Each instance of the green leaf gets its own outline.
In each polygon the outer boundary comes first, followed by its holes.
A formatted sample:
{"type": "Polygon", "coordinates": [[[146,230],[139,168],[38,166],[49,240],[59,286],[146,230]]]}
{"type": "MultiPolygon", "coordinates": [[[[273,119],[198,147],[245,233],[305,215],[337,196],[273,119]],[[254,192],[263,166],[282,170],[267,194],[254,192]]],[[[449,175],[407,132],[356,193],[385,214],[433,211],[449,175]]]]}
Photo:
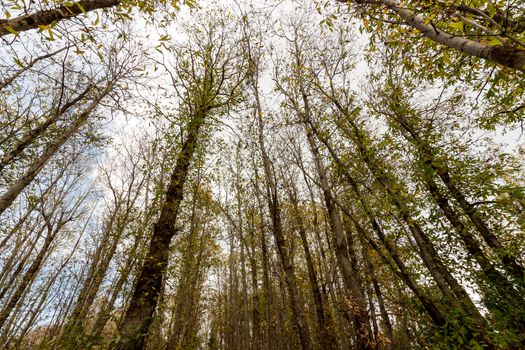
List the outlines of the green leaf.
{"type": "Polygon", "coordinates": [[[93,21],[93,26],[97,26],[99,23],[100,22],[98,14],[96,14],[96,18],[94,22],[93,21]]]}
{"type": "Polygon", "coordinates": [[[449,23],[448,26],[455,29],[463,31],[464,29],[464,23],[462,22],[451,22],[453,23],[449,23]]]}
{"type": "Polygon", "coordinates": [[[87,13],[83,6],[78,2],[76,4],[78,8],[79,8],[81,12],[85,14],[87,13]]]}
{"type": "Polygon", "coordinates": [[[490,3],[487,8],[487,10],[489,14],[489,15],[492,19],[494,15],[495,15],[496,11],[496,9],[492,3],[490,3]]]}
{"type": "Polygon", "coordinates": [[[498,39],[499,38],[494,37],[489,41],[488,40],[488,45],[493,45],[491,46],[500,45],[504,44],[498,39]]]}

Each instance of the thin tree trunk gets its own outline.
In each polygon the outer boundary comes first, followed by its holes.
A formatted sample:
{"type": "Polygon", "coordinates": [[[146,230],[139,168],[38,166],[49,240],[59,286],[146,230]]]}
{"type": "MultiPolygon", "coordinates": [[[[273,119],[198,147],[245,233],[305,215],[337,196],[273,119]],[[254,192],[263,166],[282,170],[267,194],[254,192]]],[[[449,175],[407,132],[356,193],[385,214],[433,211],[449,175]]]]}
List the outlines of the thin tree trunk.
{"type": "Polygon", "coordinates": [[[164,202],[162,206],[160,217],[153,229],[153,234],[143,266],[136,282],[134,290],[125,315],[119,330],[121,338],[110,346],[113,349],[142,349],[147,334],[152,321],[153,314],[161,291],[162,280],[165,274],[168,262],[170,244],[173,237],[178,231],[176,224],[180,205],[183,199],[183,192],[191,161],[197,145],[201,127],[209,110],[201,109],[192,117],[189,124],[187,137],[177,158],[175,169],[172,173],[164,202]]]}
{"type": "Polygon", "coordinates": [[[53,228],[50,227],[43,244],[31,265],[25,273],[19,285],[10,297],[8,302],[4,306],[0,313],[0,329],[2,327],[13,310],[32,283],[35,277],[49,253],[49,248],[55,237],[65,223],[64,221],[53,228]]]}
{"type": "Polygon", "coordinates": [[[28,146],[35,142],[37,138],[41,136],[49,127],[74,106],[87,96],[86,95],[92,90],[94,85],[90,84],[80,93],[74,98],[66,103],[52,114],[53,115],[34,129],[32,129],[24,135],[21,138],[12,149],[4,154],[0,160],[0,173],[8,165],[21,155],[28,146]]]}
{"type": "Polygon", "coordinates": [[[110,93],[114,85],[113,81],[95,98],[85,110],[84,109],[71,125],[64,129],[64,131],[58,136],[56,140],[46,147],[42,155],[33,161],[29,166],[27,171],[12,184],[4,194],[0,197],[0,215],[9,207],[23,190],[30,184],[40,171],[57,152],[69,139],[72,136],[86,123],[92,112],[106,95],[110,93]]]}
{"type": "Polygon", "coordinates": [[[170,328],[170,335],[168,339],[167,349],[172,350],[179,349],[183,332],[184,323],[188,321],[184,317],[184,313],[188,303],[188,298],[191,298],[191,291],[189,287],[192,276],[192,265],[194,264],[193,257],[195,253],[195,247],[198,230],[198,222],[196,210],[197,201],[196,192],[194,192],[190,220],[190,226],[189,230],[187,251],[183,257],[183,265],[177,290],[177,294],[175,308],[172,318],[172,325],[170,328]]]}
{"type": "Polygon", "coordinates": [[[310,284],[312,294],[316,310],[316,314],[318,326],[318,340],[322,349],[328,350],[337,348],[337,344],[333,336],[329,330],[329,326],[325,318],[325,313],[317,276],[314,266],[313,260],[308,242],[305,228],[301,213],[298,206],[296,190],[294,184],[291,184],[290,197],[294,210],[295,219],[301,240],[302,245],[305,256],[310,284]]]}
{"type": "Polygon", "coordinates": [[[364,294],[354,274],[351,259],[348,252],[348,243],[344,234],[340,215],[336,209],[326,173],[318,148],[311,132],[307,130],[307,136],[309,144],[311,150],[323,193],[326,206],[330,220],[329,221],[334,244],[336,258],[342,274],[343,280],[352,309],[355,329],[357,338],[357,349],[374,349],[375,345],[372,336],[372,332],[369,319],[366,310],[366,304],[364,294]]]}
{"type": "Polygon", "coordinates": [[[267,199],[270,216],[272,220],[272,228],[278,253],[280,257],[283,268],[295,325],[297,328],[303,350],[311,350],[312,346],[309,329],[301,307],[299,301],[299,296],[295,279],[291,258],[287,249],[281,219],[278,191],[275,179],[275,175],[272,169],[271,162],[266,152],[266,148],[263,133],[264,126],[262,116],[263,113],[260,101],[257,77],[252,75],[250,81],[254,94],[256,102],[255,112],[258,125],[258,141],[261,153],[266,185],[267,199]]]}
{"type": "Polygon", "coordinates": [[[358,234],[362,244],[362,253],[364,262],[373,287],[374,292],[376,296],[378,303],[381,317],[384,327],[387,338],[390,343],[385,346],[387,349],[391,347],[391,344],[395,346],[395,340],[393,336],[393,330],[391,322],[385,304],[379,281],[376,274],[374,266],[370,258],[368,250],[366,241],[362,234],[358,234]]]}
{"type": "Polygon", "coordinates": [[[459,219],[444,196],[440,195],[437,185],[432,178],[432,172],[438,175],[449,191],[452,196],[456,200],[463,211],[486,242],[500,258],[507,271],[521,284],[525,277],[525,269],[517,263],[516,258],[510,255],[489,227],[477,210],[477,208],[469,202],[449,173],[446,165],[442,161],[438,161],[435,156],[435,151],[428,143],[423,140],[419,134],[410,124],[406,118],[398,113],[392,118],[404,132],[402,133],[407,140],[415,145],[419,153],[420,158],[428,169],[424,174],[429,190],[451,223],[456,229],[461,236],[468,250],[476,259],[488,277],[498,285],[504,284],[504,279],[485,256],[475,239],[464,227],[459,219]]]}
{"type": "Polygon", "coordinates": [[[257,262],[255,257],[256,247],[255,225],[254,221],[255,213],[252,213],[252,220],[250,220],[249,230],[250,234],[251,248],[250,261],[251,277],[252,299],[252,344],[251,348],[255,350],[261,350],[260,305],[258,282],[257,266],[257,262]]]}
{"type": "Polygon", "coordinates": [[[137,259],[136,256],[136,252],[139,248],[141,240],[136,239],[134,244],[130,250],[124,267],[120,273],[111,293],[109,300],[106,305],[104,305],[98,314],[89,335],[90,342],[97,346],[101,341],[101,334],[106,324],[110,318],[119,294],[128,279],[130,274],[137,259]]]}
{"type": "Polygon", "coordinates": [[[101,243],[102,249],[107,248],[106,252],[101,251],[102,256],[99,256],[99,260],[94,260],[87,278],[82,287],[77,299],[74,309],[69,317],[69,321],[65,326],[63,331],[64,335],[63,341],[68,342],[68,346],[76,346],[79,342],[83,344],[84,340],[85,332],[84,326],[89,310],[93,303],[103,281],[112,259],[115,253],[122,234],[128,218],[124,216],[117,225],[116,232],[113,232],[111,225],[107,228],[106,236],[111,244],[109,247],[104,247],[107,242],[105,239],[101,243]]]}
{"type": "Polygon", "coordinates": [[[452,275],[448,269],[440,259],[437,252],[424,231],[421,227],[411,216],[409,210],[400,198],[399,194],[394,191],[391,176],[385,171],[379,168],[377,164],[377,160],[373,155],[373,150],[368,150],[365,146],[366,142],[363,133],[352,120],[350,121],[354,136],[355,141],[362,159],[365,163],[376,180],[385,191],[391,201],[398,210],[403,221],[405,222],[413,236],[419,249],[421,258],[427,267],[438,286],[448,300],[460,310],[463,310],[474,318],[479,325],[484,325],[485,321],[476,307],[464,289],[452,275]]]}
{"type": "MultiPolygon", "coordinates": [[[[354,191],[358,198],[374,230],[391,255],[398,269],[394,268],[387,257],[383,259],[391,268],[405,283],[414,293],[418,298],[437,326],[442,326],[446,324],[446,319],[429,297],[424,295],[421,288],[417,284],[405,265],[401,258],[397,253],[395,248],[391,246],[372,212],[358,187],[357,183],[346,169],[347,165],[339,158],[330,144],[322,135],[320,135],[314,125],[310,123],[311,129],[319,140],[325,145],[333,158],[343,170],[343,174],[354,191]]],[[[380,247],[374,241],[364,234],[365,232],[350,212],[346,211],[345,214],[349,215],[357,229],[361,232],[371,246],[383,257],[380,247]]]]}

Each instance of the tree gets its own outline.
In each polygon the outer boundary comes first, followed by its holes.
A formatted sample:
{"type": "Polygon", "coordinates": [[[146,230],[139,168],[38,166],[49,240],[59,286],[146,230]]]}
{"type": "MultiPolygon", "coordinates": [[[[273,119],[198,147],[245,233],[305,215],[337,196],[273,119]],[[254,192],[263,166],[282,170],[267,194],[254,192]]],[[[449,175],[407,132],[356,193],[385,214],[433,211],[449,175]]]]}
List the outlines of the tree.
{"type": "Polygon", "coordinates": [[[135,349],[144,347],[144,339],[152,322],[152,318],[161,290],[162,281],[167,267],[169,247],[172,239],[177,232],[177,219],[180,205],[183,199],[183,193],[191,162],[199,141],[201,130],[207,118],[212,114],[230,107],[236,100],[239,86],[242,82],[237,64],[238,55],[227,37],[227,27],[221,25],[222,18],[207,19],[217,27],[208,26],[194,27],[188,34],[193,35],[198,46],[183,46],[175,50],[179,59],[175,68],[176,76],[173,77],[173,83],[178,85],[176,77],[181,81],[176,91],[183,104],[182,112],[188,120],[187,131],[168,184],[164,202],[161,206],[159,219],[154,225],[152,238],[140,273],[137,279],[132,297],[119,330],[120,338],[111,347],[115,349],[135,349]]]}
{"type": "MultiPolygon", "coordinates": [[[[121,6],[125,8],[136,7],[140,10],[150,14],[154,12],[156,5],[166,5],[168,1],[162,0],[158,1],[158,4],[154,1],[142,1],[102,0],[83,0],[75,2],[61,4],[58,6],[54,6],[48,9],[41,9],[29,14],[24,14],[17,17],[10,18],[11,14],[7,12],[7,19],[0,19],[0,37],[12,34],[18,35],[18,33],[39,28],[50,30],[59,22],[73,18],[96,10],[112,8],[117,8],[121,6]]],[[[195,5],[193,0],[184,0],[183,3],[191,7],[195,5]]],[[[177,9],[180,1],[176,0],[169,3],[170,5],[177,9]]],[[[47,1],[44,1],[44,5],[48,5],[47,1]]]]}
{"type": "MultiPolygon", "coordinates": [[[[523,43],[516,36],[521,35],[519,22],[515,21],[504,14],[514,10],[519,10],[519,6],[508,8],[506,12],[504,9],[498,9],[498,5],[490,4],[483,4],[478,8],[465,5],[450,5],[439,2],[426,9],[425,14],[431,15],[428,20],[417,14],[418,9],[410,9],[410,5],[388,0],[383,0],[376,2],[361,0],[355,2],[359,5],[367,5],[387,10],[396,15],[401,22],[420,32],[425,37],[435,42],[468,55],[477,57],[497,63],[510,68],[525,71],[525,51],[523,43]],[[493,37],[496,42],[487,43],[451,34],[440,28],[439,24],[445,25],[449,28],[457,28],[464,33],[468,32],[464,30],[465,24],[480,31],[489,37],[493,37]],[[445,18],[459,18],[460,22],[444,21],[436,24],[435,17],[438,21],[442,15],[445,18]],[[507,37],[500,41],[501,36],[507,37]],[[481,7],[485,5],[487,9],[481,7]]],[[[345,4],[344,0],[337,0],[345,4]]],[[[476,35],[469,33],[473,37],[476,35]]]]}
{"type": "Polygon", "coordinates": [[[228,5],[160,0],[29,1],[10,0],[2,2],[0,78],[0,349],[71,349],[75,348],[207,350],[368,349],[518,349],[524,346],[525,163],[519,123],[523,109],[522,67],[511,67],[523,51],[523,6],[515,2],[326,1],[238,2],[228,5]],[[508,60],[498,61],[498,52],[508,52],[508,60]],[[189,5],[176,16],[181,4],[189,5]]]}

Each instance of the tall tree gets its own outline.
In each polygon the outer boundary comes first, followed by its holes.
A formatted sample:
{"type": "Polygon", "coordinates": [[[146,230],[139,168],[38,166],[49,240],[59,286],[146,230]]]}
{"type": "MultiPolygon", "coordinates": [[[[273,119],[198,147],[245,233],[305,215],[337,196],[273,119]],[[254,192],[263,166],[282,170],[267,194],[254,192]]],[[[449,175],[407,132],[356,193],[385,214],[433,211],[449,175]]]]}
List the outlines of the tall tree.
{"type": "Polygon", "coordinates": [[[184,186],[188,176],[192,159],[197,148],[204,123],[210,116],[228,108],[236,101],[238,89],[241,84],[239,68],[239,58],[231,40],[227,36],[231,34],[227,32],[230,28],[226,27],[222,18],[207,18],[208,23],[193,27],[189,33],[196,42],[173,49],[177,54],[178,60],[175,70],[176,74],[173,79],[177,93],[183,105],[182,111],[188,120],[186,135],[176,159],[176,163],[168,183],[164,202],[161,206],[159,219],[154,225],[152,238],[140,273],[135,283],[135,287],[124,318],[119,329],[120,338],[111,346],[115,349],[135,349],[142,348],[152,320],[153,313],[157,304],[168,261],[170,244],[173,237],[178,232],[177,221],[180,206],[183,199],[184,186]],[[181,82],[179,86],[177,79],[181,82]]]}

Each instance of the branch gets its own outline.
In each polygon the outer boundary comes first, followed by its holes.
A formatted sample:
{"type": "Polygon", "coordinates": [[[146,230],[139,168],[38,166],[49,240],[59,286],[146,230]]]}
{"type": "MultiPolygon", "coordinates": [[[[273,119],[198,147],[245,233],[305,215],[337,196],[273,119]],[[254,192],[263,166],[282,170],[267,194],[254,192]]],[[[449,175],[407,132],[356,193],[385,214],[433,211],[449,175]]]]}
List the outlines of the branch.
{"type": "Polygon", "coordinates": [[[46,26],[50,25],[54,22],[58,22],[70,18],[75,17],[83,13],[98,9],[113,7],[119,6],[121,0],[82,0],[69,5],[71,6],[63,5],[50,10],[44,10],[31,14],[18,17],[11,19],[0,19],[0,37],[25,31],[38,28],[41,26],[46,26]]]}

